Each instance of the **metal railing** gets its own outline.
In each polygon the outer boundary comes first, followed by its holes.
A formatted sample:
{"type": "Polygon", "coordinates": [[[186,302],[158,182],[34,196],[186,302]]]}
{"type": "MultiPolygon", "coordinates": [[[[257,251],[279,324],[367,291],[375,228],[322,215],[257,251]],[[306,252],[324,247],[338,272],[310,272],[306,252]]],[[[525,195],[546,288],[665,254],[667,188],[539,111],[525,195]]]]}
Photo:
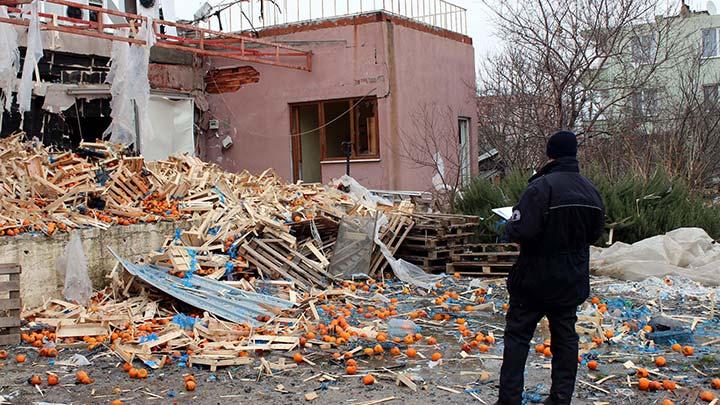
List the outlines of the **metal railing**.
{"type": "Polygon", "coordinates": [[[466,9],[444,0],[255,0],[239,1],[224,0],[218,3],[203,23],[211,28],[227,32],[243,31],[253,29],[257,30],[278,25],[341,17],[376,11],[382,11],[414,20],[421,23],[467,35],[467,14],[466,9]]]}

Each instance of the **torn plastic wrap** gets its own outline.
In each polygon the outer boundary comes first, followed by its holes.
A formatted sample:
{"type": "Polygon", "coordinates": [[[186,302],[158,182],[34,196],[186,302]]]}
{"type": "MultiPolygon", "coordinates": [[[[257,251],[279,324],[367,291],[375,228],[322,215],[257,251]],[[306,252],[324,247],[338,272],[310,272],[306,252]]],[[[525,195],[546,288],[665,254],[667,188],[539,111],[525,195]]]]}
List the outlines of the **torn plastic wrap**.
{"type": "Polygon", "coordinates": [[[31,107],[33,84],[33,75],[37,64],[43,56],[43,46],[39,16],[39,6],[37,0],[34,0],[30,5],[25,5],[24,10],[29,12],[30,23],[29,24],[27,42],[27,48],[24,62],[17,96],[21,117],[24,117],[24,112],[30,111],[31,107]]]}
{"type": "MultiPolygon", "coordinates": [[[[15,80],[19,71],[20,57],[18,46],[17,32],[13,26],[9,24],[0,24],[0,103],[5,111],[10,111],[12,103],[12,96],[15,80]]],[[[0,6],[0,17],[8,19],[7,6],[0,6]]],[[[0,129],[2,129],[2,121],[0,118],[0,129]]]]}
{"type": "Polygon", "coordinates": [[[354,201],[371,209],[375,209],[378,204],[393,206],[392,202],[372,194],[368,189],[363,186],[352,177],[344,174],[343,176],[336,180],[336,184],[341,185],[349,190],[348,192],[354,201]]]}
{"type": "MultiPolygon", "coordinates": [[[[137,106],[137,116],[141,142],[151,139],[153,135],[148,114],[148,104],[150,93],[150,86],[148,78],[148,72],[150,49],[156,41],[152,25],[152,19],[148,18],[147,23],[143,25],[139,31],[137,38],[145,41],[146,45],[132,45],[119,41],[113,43],[111,54],[111,69],[108,75],[107,82],[111,84],[111,111],[112,123],[105,132],[104,136],[111,134],[110,141],[128,145],[136,142],[135,112],[137,106]]],[[[119,33],[123,36],[128,36],[128,29],[122,29],[119,33]]],[[[142,150],[141,145],[135,145],[138,149],[142,150]]]]}
{"type": "Polygon", "coordinates": [[[56,262],[56,267],[59,273],[64,275],[65,279],[64,286],[62,293],[67,301],[74,302],[84,305],[88,304],[93,293],[92,283],[89,277],[87,259],[85,255],[82,243],[78,232],[73,232],[62,256],[59,257],[56,262]]]}
{"type": "Polygon", "coordinates": [[[438,281],[442,280],[444,276],[440,275],[434,275],[426,273],[423,269],[402,259],[395,259],[385,244],[380,239],[380,229],[389,222],[386,216],[382,215],[378,220],[376,224],[374,240],[384,257],[387,261],[397,278],[406,283],[429,290],[433,289],[438,281]]]}

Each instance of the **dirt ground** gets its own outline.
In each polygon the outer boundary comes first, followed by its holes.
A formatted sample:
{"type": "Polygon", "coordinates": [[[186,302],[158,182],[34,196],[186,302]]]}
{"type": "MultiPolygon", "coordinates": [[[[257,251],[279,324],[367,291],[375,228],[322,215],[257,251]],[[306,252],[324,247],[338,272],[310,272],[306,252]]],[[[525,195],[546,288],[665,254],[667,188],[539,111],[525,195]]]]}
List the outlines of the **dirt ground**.
{"type": "MultiPolygon", "coordinates": [[[[259,401],[270,403],[340,403],[357,404],[393,398],[385,403],[493,403],[497,398],[497,385],[502,353],[503,304],[507,299],[503,285],[487,285],[486,300],[496,305],[496,311],[477,311],[460,314],[472,331],[492,332],[497,340],[487,353],[461,353],[463,339],[454,322],[419,322],[423,336],[435,336],[438,345],[415,344],[419,356],[411,360],[404,354],[407,346],[398,343],[403,355],[357,356],[358,375],[345,375],[345,364],[315,347],[303,349],[304,356],[316,365],[306,363],[267,375],[260,371],[259,354],[253,354],[253,365],[219,368],[215,373],[204,367],[185,367],[177,359],[159,370],[151,370],[146,380],[131,379],[122,369],[123,362],[104,345],[89,351],[84,347],[59,347],[59,357],[52,359],[38,356],[37,349],[24,345],[3,348],[10,354],[0,367],[0,397],[10,404],[39,403],[107,404],[118,398],[126,404],[144,403],[219,404],[259,401]],[[56,365],[77,353],[86,356],[93,364],[83,367],[95,381],[88,385],[75,384],[75,367],[56,365]],[[417,391],[396,384],[396,373],[407,373],[417,385],[417,391]],[[197,381],[197,389],[190,393],[183,387],[183,375],[193,373],[197,381]],[[45,379],[48,371],[60,376],[60,385],[48,386],[45,379]],[[360,378],[369,372],[378,379],[374,385],[364,386],[360,378]],[[30,385],[27,380],[33,373],[42,376],[44,382],[38,387],[30,385]],[[443,353],[443,359],[438,363],[431,362],[428,357],[435,351],[443,353]],[[26,363],[15,362],[15,354],[27,354],[26,363]],[[317,399],[307,402],[304,395],[315,392],[317,399]]],[[[666,297],[661,302],[625,292],[612,294],[606,288],[612,281],[595,282],[594,294],[599,296],[607,307],[602,323],[603,330],[614,330],[615,336],[596,347],[591,341],[592,335],[581,335],[582,361],[579,368],[574,404],[612,403],[654,404],[668,397],[677,403],[697,403],[700,390],[709,390],[711,378],[720,376],[720,365],[717,354],[720,343],[712,343],[720,334],[717,304],[700,297],[666,297]],[[661,307],[665,315],[688,316],[703,319],[696,324],[691,343],[696,352],[690,357],[671,350],[671,343],[654,345],[643,338],[641,330],[649,318],[659,313],[661,307]],[[652,380],[673,380],[682,388],[675,391],[645,392],[638,390],[636,370],[622,366],[628,360],[651,371],[652,380]],[[667,366],[659,368],[654,365],[654,358],[660,355],[667,359],[667,366]],[[588,370],[586,363],[594,358],[600,365],[597,371],[588,370]]],[[[534,346],[545,338],[541,325],[536,334],[526,368],[526,398],[528,403],[540,402],[547,395],[550,384],[550,359],[535,352],[534,346]]],[[[432,297],[411,295],[400,299],[399,308],[437,310],[432,297]]],[[[281,357],[291,365],[293,352],[280,354],[275,352],[265,354],[266,360],[277,363],[281,357]]],[[[468,279],[447,281],[457,292],[467,288],[468,279]]],[[[596,306],[589,303],[580,310],[592,312],[596,306]]]]}

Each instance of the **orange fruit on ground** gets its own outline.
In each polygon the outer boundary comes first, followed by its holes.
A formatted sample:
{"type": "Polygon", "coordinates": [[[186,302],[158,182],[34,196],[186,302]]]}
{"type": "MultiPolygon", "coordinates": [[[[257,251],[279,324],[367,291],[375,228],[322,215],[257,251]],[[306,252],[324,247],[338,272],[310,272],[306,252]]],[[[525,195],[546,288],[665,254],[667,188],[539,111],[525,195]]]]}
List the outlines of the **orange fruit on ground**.
{"type": "Polygon", "coordinates": [[[611,330],[609,329],[604,331],[604,336],[609,339],[613,337],[614,336],[614,332],[611,330]]]}
{"type": "Polygon", "coordinates": [[[438,361],[442,358],[442,354],[438,352],[436,352],[431,355],[431,360],[434,361],[438,361]]]}
{"type": "Polygon", "coordinates": [[[369,375],[365,375],[362,379],[364,385],[371,385],[375,383],[375,379],[372,375],[368,374],[369,375]]]}
{"type": "Polygon", "coordinates": [[[483,344],[479,344],[478,346],[478,350],[481,352],[488,352],[490,348],[487,345],[483,344]]]}
{"type": "Polygon", "coordinates": [[[711,386],[716,389],[720,389],[720,378],[716,378],[711,380],[711,386]]]}
{"type": "Polygon", "coordinates": [[[191,381],[195,381],[195,379],[194,375],[189,374],[182,377],[184,382],[191,381]]]}
{"type": "Polygon", "coordinates": [[[671,348],[672,350],[678,352],[682,351],[682,346],[680,344],[676,343],[671,346],[671,348]]]}
{"type": "Polygon", "coordinates": [[[407,344],[413,344],[414,342],[414,335],[413,335],[410,334],[405,336],[404,341],[407,344]]]}
{"type": "Polygon", "coordinates": [[[364,354],[368,356],[370,356],[374,355],[374,351],[373,348],[365,348],[364,350],[364,354]]]}
{"type": "Polygon", "coordinates": [[[709,402],[713,401],[715,398],[715,394],[710,391],[702,391],[700,394],[700,399],[704,401],[709,402]]]}
{"type": "Polygon", "coordinates": [[[138,378],[143,379],[147,378],[148,376],[148,371],[145,369],[143,368],[138,370],[138,378]]]}
{"type": "Polygon", "coordinates": [[[684,346],[682,350],[682,353],[686,356],[692,356],[694,353],[694,348],[691,346],[684,346]]]}
{"type": "Polygon", "coordinates": [[[387,336],[385,334],[381,333],[379,333],[376,338],[377,341],[379,342],[383,342],[387,341],[387,336]]]}
{"type": "Polygon", "coordinates": [[[129,371],[132,367],[132,365],[131,364],[126,362],[125,364],[124,362],[123,369],[125,372],[129,372],[129,371]]]}
{"type": "Polygon", "coordinates": [[[433,345],[437,344],[437,342],[436,338],[432,337],[428,337],[426,340],[426,343],[429,345],[433,345]]]}
{"type": "Polygon", "coordinates": [[[116,399],[112,401],[110,405],[122,405],[122,401],[120,399],[116,399]]]}
{"type": "Polygon", "coordinates": [[[650,387],[650,380],[649,380],[646,378],[640,378],[638,382],[638,388],[643,391],[648,391],[650,387]]]}
{"type": "Polygon", "coordinates": [[[54,374],[49,374],[47,380],[48,378],[48,385],[49,385],[53,386],[58,384],[59,382],[58,376],[54,374]]]}
{"type": "Polygon", "coordinates": [[[655,359],[655,365],[658,367],[664,367],[666,364],[666,360],[664,357],[660,356],[655,359]]]}
{"type": "Polygon", "coordinates": [[[354,365],[348,365],[346,368],[346,374],[351,375],[355,375],[357,372],[357,367],[354,365]]]}
{"type": "Polygon", "coordinates": [[[587,363],[587,365],[588,369],[593,370],[597,370],[598,368],[598,362],[594,360],[593,360],[587,363]]]}
{"type": "Polygon", "coordinates": [[[187,391],[194,391],[196,387],[196,382],[193,380],[189,380],[185,382],[185,387],[187,391]]]}
{"type": "Polygon", "coordinates": [[[20,354],[16,355],[15,359],[17,363],[24,363],[26,359],[26,356],[23,354],[20,354]]]}
{"type": "Polygon", "coordinates": [[[38,375],[32,375],[28,380],[29,384],[34,385],[41,385],[42,383],[41,377],[38,375]]]}
{"type": "Polygon", "coordinates": [[[652,332],[653,330],[652,326],[648,325],[646,325],[643,327],[643,331],[644,331],[648,333],[652,332]]]}
{"type": "Polygon", "coordinates": [[[677,384],[673,381],[668,380],[664,380],[662,384],[664,389],[671,391],[673,391],[677,388],[677,384]]]}
{"type": "Polygon", "coordinates": [[[592,297],[591,299],[591,303],[596,305],[599,304],[600,304],[600,298],[598,297],[592,297]]]}
{"type": "Polygon", "coordinates": [[[295,353],[293,356],[293,360],[297,363],[299,364],[300,363],[303,361],[303,357],[301,353],[295,353]]]}
{"type": "Polygon", "coordinates": [[[538,353],[543,353],[545,349],[545,346],[542,344],[537,344],[535,347],[535,351],[538,353]]]}
{"type": "Polygon", "coordinates": [[[138,376],[139,370],[135,368],[131,368],[128,372],[130,378],[137,378],[138,376]]]}
{"type": "Polygon", "coordinates": [[[663,384],[661,382],[657,381],[651,381],[650,384],[650,390],[654,391],[659,390],[660,390],[663,388],[663,384]]]}
{"type": "Polygon", "coordinates": [[[413,358],[416,357],[417,353],[416,349],[412,348],[408,348],[406,352],[406,354],[409,358],[413,358]]]}
{"type": "Polygon", "coordinates": [[[373,349],[374,353],[379,354],[383,353],[384,352],[384,348],[380,345],[378,343],[373,349]]]}
{"type": "Polygon", "coordinates": [[[349,366],[355,366],[357,365],[357,361],[353,359],[349,359],[346,361],[346,365],[349,366]]]}
{"type": "Polygon", "coordinates": [[[496,341],[496,339],[492,336],[489,335],[485,337],[485,342],[489,344],[494,344],[496,341]]]}
{"type": "Polygon", "coordinates": [[[675,404],[672,400],[665,398],[667,399],[663,399],[663,402],[662,400],[661,405],[675,405],[675,404]]]}
{"type": "Polygon", "coordinates": [[[394,356],[397,356],[401,354],[401,350],[397,347],[392,347],[390,350],[390,354],[394,356]]]}
{"type": "Polygon", "coordinates": [[[76,372],[76,379],[78,382],[82,382],[83,380],[87,380],[89,377],[86,371],[81,370],[76,372]]]}
{"type": "Polygon", "coordinates": [[[545,347],[543,353],[544,356],[547,357],[551,357],[552,355],[551,348],[549,347],[545,347]]]}
{"type": "Polygon", "coordinates": [[[8,355],[8,352],[4,350],[0,350],[0,360],[2,360],[7,359],[8,355]]]}
{"type": "Polygon", "coordinates": [[[649,377],[649,372],[647,369],[643,368],[638,368],[636,371],[636,375],[641,378],[645,378],[649,377]]]}

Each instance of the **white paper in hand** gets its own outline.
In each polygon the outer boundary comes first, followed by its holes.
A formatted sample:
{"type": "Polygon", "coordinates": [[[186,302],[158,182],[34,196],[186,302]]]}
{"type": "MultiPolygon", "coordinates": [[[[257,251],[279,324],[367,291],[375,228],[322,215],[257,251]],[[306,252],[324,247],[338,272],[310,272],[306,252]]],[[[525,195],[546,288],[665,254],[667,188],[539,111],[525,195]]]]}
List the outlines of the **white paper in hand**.
{"type": "Polygon", "coordinates": [[[492,212],[496,214],[502,218],[506,220],[508,220],[512,217],[513,213],[513,207],[511,206],[507,206],[509,207],[504,207],[492,209],[492,212]]]}

